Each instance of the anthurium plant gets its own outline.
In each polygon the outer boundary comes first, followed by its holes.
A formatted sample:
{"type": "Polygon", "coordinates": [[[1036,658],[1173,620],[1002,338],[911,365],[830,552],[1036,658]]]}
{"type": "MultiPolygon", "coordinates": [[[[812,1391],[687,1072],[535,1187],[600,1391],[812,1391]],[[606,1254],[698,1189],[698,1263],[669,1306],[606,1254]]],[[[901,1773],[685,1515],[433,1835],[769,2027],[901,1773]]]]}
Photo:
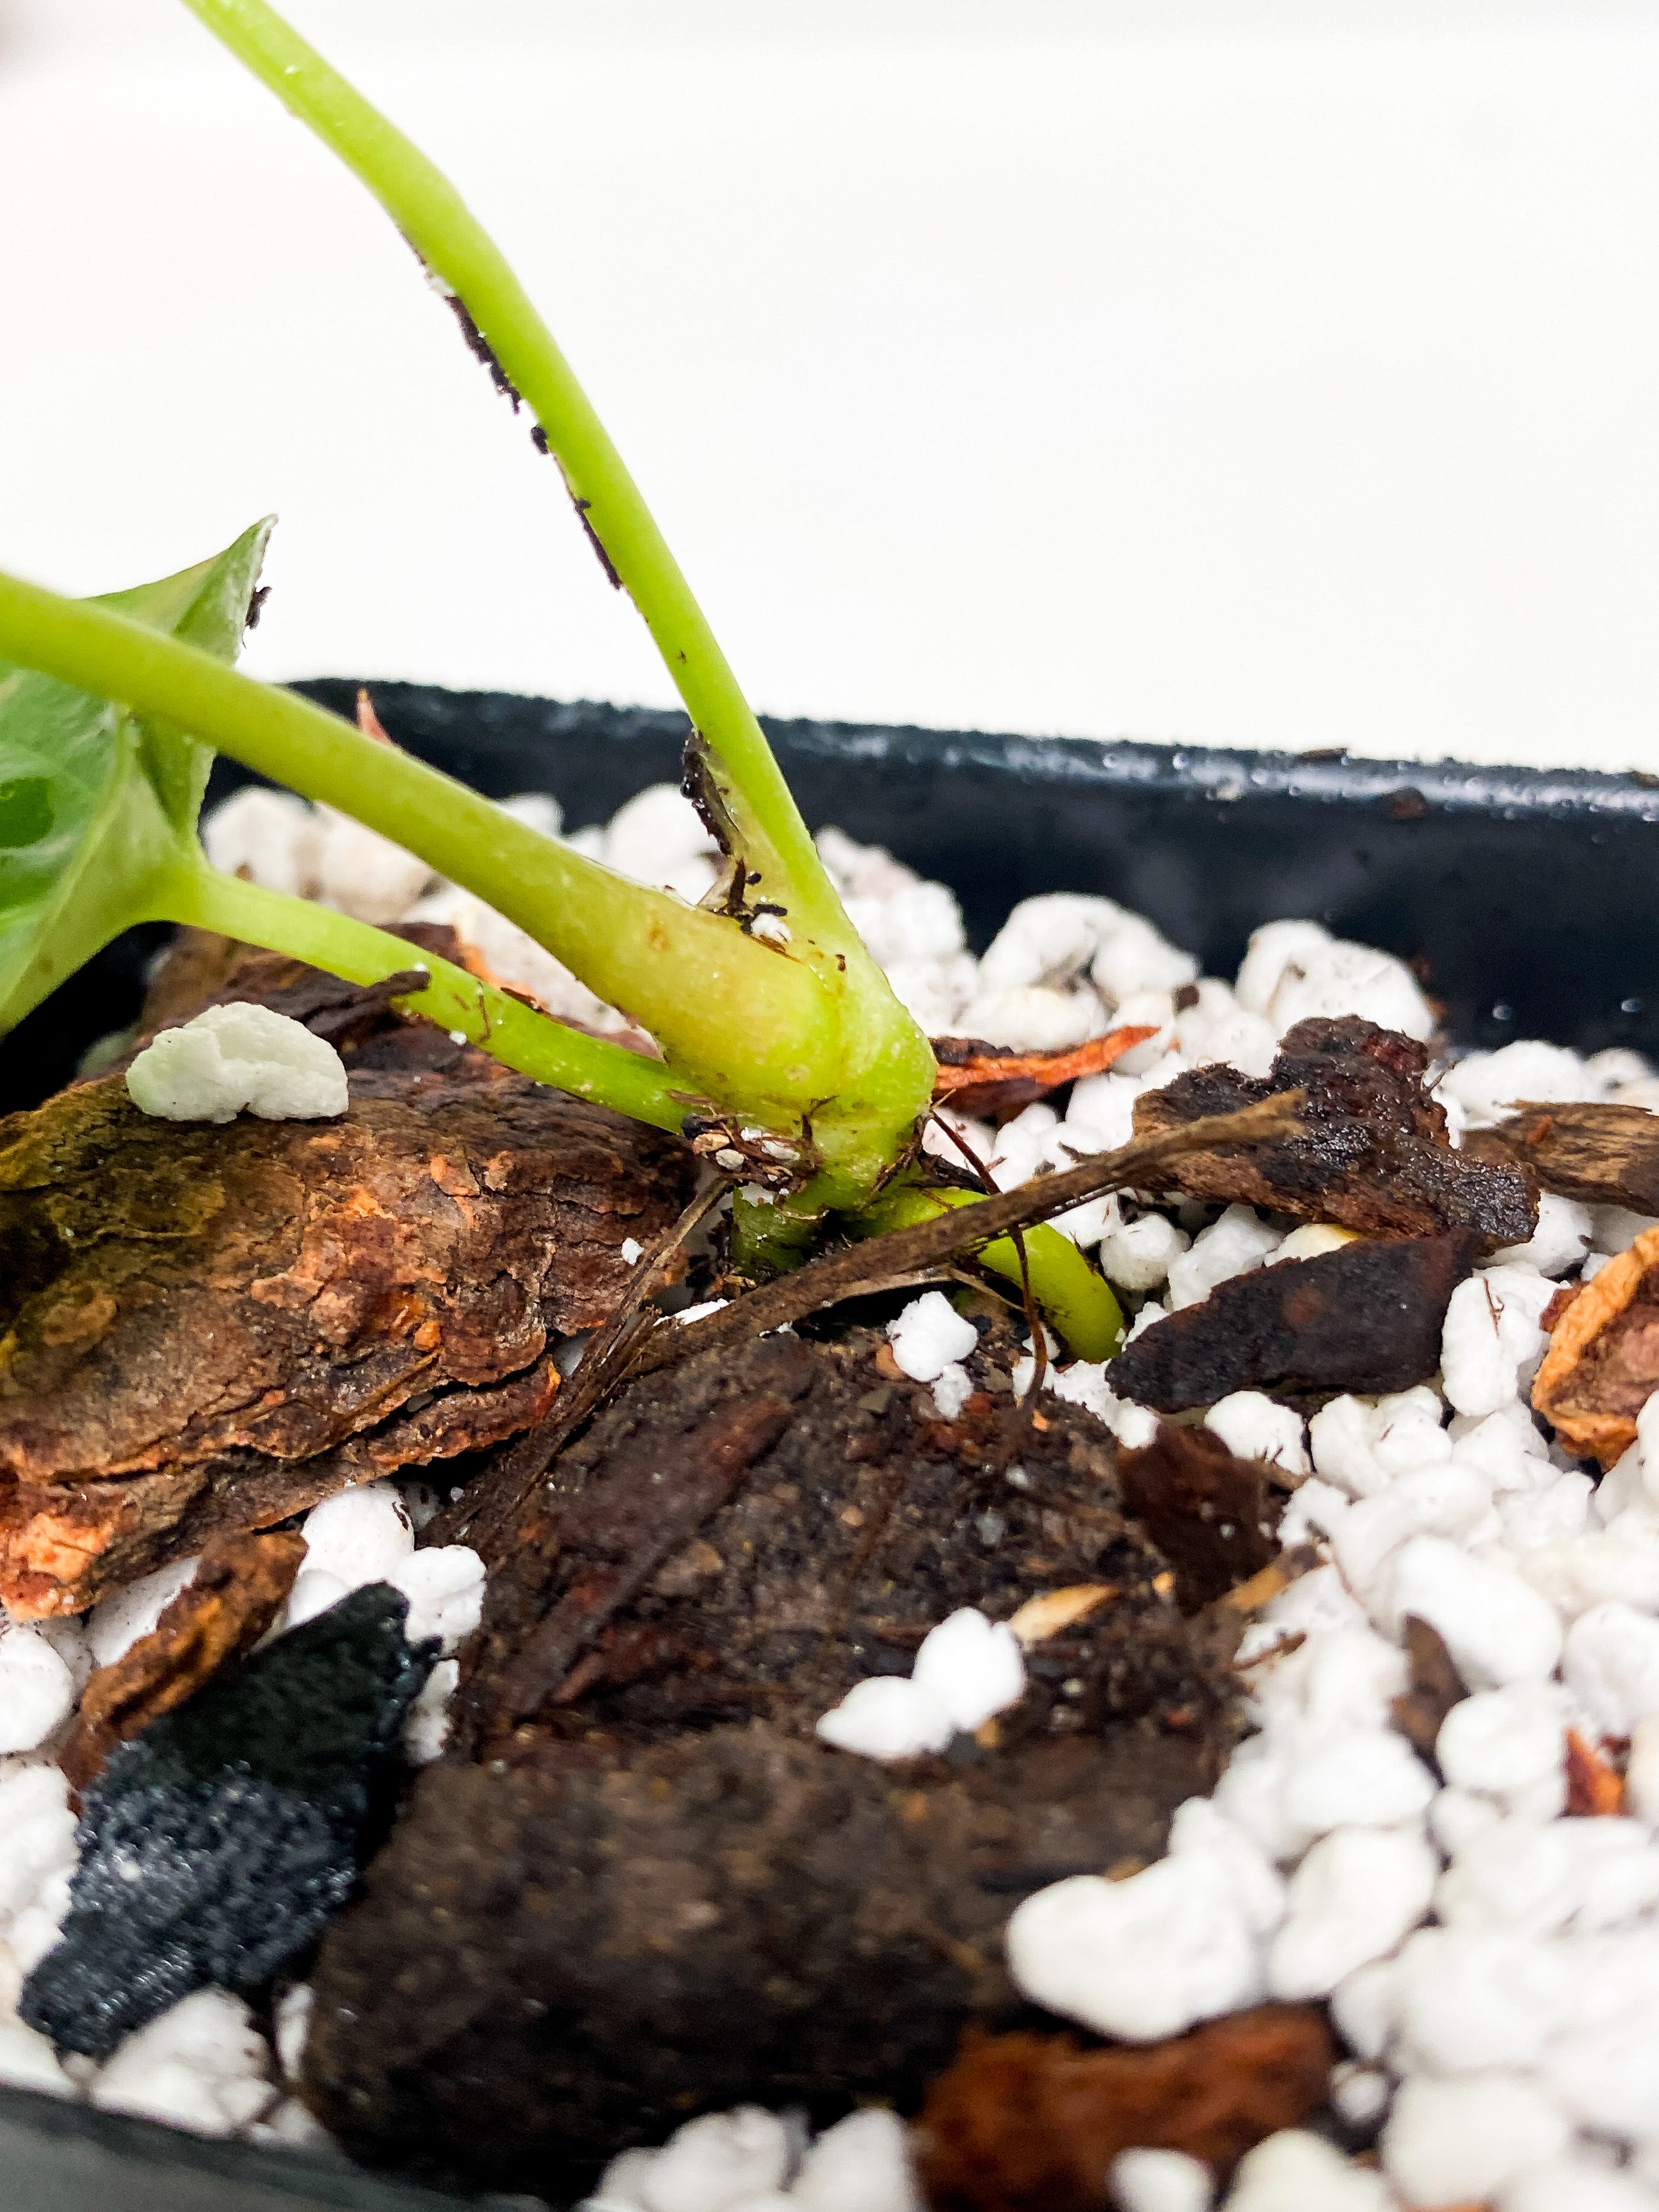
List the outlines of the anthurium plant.
{"type": "MultiPolygon", "coordinates": [[[[162,581],[91,600],[73,600],[7,574],[0,580],[0,1029],[9,1028],[118,932],[145,920],[193,924],[290,954],[361,984],[425,971],[399,1004],[466,1037],[516,1070],[660,1127],[690,1131],[733,1181],[737,1252],[752,1270],[789,1266],[833,1226],[857,1234],[918,1219],[964,1196],[927,1188],[916,1138],[937,1075],[933,1051],[851,925],[752,710],[632,478],[538,311],[448,179],[262,0],[184,2],[374,193],[554,463],[607,573],[641,614],[691,719],[686,783],[726,854],[722,878],[700,906],[633,883],[528,826],[450,778],[287,690],[258,683],[234,669],[270,526],[258,522],[218,556],[162,581]],[[490,903],[651,1036],[660,1059],[575,1030],[392,933],[212,869],[198,839],[198,818],[216,750],[295,793],[354,816],[490,903]]],[[[1005,1275],[1025,1274],[1077,1353],[1098,1359],[1115,1349],[1123,1325],[1112,1291],[1058,1230],[1041,1225],[980,1255],[1005,1275]]]]}

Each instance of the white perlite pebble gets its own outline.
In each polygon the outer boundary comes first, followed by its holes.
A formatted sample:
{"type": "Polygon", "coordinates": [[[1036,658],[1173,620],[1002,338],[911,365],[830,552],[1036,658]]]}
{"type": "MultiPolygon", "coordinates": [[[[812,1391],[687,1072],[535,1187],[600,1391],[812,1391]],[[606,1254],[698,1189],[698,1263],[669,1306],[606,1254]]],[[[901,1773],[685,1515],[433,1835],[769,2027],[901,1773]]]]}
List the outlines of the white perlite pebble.
{"type": "Polygon", "coordinates": [[[1653,2212],[1659,2197],[1634,2178],[1610,2169],[1587,2156],[1570,2154],[1534,2166],[1504,2185],[1495,2200],[1495,2212],[1653,2212]]]}
{"type": "Polygon", "coordinates": [[[1147,1213],[1131,1223],[1120,1223],[1107,1231],[1100,1243],[1098,1256],[1103,1272],[1117,1287],[1138,1293],[1156,1288],[1167,1279],[1170,1265],[1190,1248],[1188,1235],[1160,1213],[1147,1213]]]}
{"type": "Polygon", "coordinates": [[[1249,1840],[1206,1800],[1188,1800],[1172,1822],[1169,1856],[1140,1873],[1116,1883],[1092,1875],[1069,1878],[1028,1898],[1011,1916],[1006,1938],[1009,1970],[1018,1987],[1033,2001],[1101,2033],[1137,2041],[1152,2041],[1259,2000],[1264,1987],[1262,1946],[1283,1914],[1284,1887],[1249,1840]]]}
{"type": "Polygon", "coordinates": [[[1396,2201],[1382,2176],[1351,2165],[1340,2152],[1318,2136],[1300,2130],[1285,2130],[1268,2137],[1241,2160],[1224,2212],[1395,2212],[1396,2201]]]}
{"type": "Polygon", "coordinates": [[[948,1422],[957,1419],[973,1394],[974,1385],[965,1368],[954,1361],[945,1367],[931,1385],[934,1408],[941,1419],[948,1422]]]}
{"type": "Polygon", "coordinates": [[[1569,2124],[1536,2080],[1519,2073],[1492,2071],[1445,2081],[1413,2075],[1401,2085],[1382,2136],[1384,2168],[1410,2206],[1431,2212],[1436,2208],[1483,2202],[1521,2173],[1565,2151],[1570,2138],[1569,2124]]]}
{"type": "Polygon", "coordinates": [[[790,2203],[808,2212],[924,2212],[923,2201],[911,2166],[908,2131],[895,2114],[884,2109],[872,2107],[854,2112],[830,2127],[806,2150],[788,2196],[790,2203]]]}
{"type": "Polygon", "coordinates": [[[1580,1265],[1591,1244],[1595,1223],[1590,1207],[1553,1193],[1546,1192],[1540,1194],[1537,1227],[1532,1238],[1524,1243],[1500,1249],[1493,1255],[1493,1264],[1522,1264],[1555,1278],[1580,1265]]]}
{"type": "Polygon", "coordinates": [[[1472,1694],[1450,1708],[1437,1736],[1435,1753],[1447,1783],[1456,1787],[1506,1799],[1516,1793],[1529,1793],[1557,1776],[1565,1792],[1564,1759],[1568,1700],[1559,1686],[1539,1680],[1472,1694]]]}
{"type": "Polygon", "coordinates": [[[1316,922],[1288,920],[1267,924],[1254,932],[1235,986],[1238,1002],[1248,1012],[1265,1017],[1277,1036],[1307,1017],[1356,1014],[1424,1042],[1434,1034],[1435,1015],[1409,969],[1401,961],[1372,948],[1334,939],[1316,922]]]}
{"type": "Polygon", "coordinates": [[[1455,1288],[1449,1304],[1443,1338],[1443,1376],[1446,1397],[1459,1413],[1478,1417],[1492,1413],[1516,1399],[1523,1382],[1529,1382],[1547,1342],[1540,1319],[1557,1285],[1533,1267],[1504,1266],[1483,1269],[1455,1288]]]}
{"type": "Polygon", "coordinates": [[[450,1726],[450,1705],[459,1683],[459,1661],[448,1658],[439,1660],[409,1711],[401,1736],[404,1759],[411,1766],[429,1764],[441,1757],[447,1746],[450,1726]]]}
{"type": "Polygon", "coordinates": [[[75,1703],[76,1688],[72,1670],[46,1638],[26,1626],[0,1627],[0,1755],[31,1751],[46,1741],[69,1715],[75,1703]]]}
{"type": "Polygon", "coordinates": [[[1595,1097],[1598,1087],[1577,1054],[1567,1049],[1535,1040],[1519,1040],[1494,1052],[1470,1054],[1455,1064],[1441,1080],[1437,1091],[1443,1101],[1453,1101],[1462,1109],[1468,1128],[1493,1127],[1511,1114],[1522,1102],[1567,1102],[1595,1097]]]}
{"type": "Polygon", "coordinates": [[[410,1601],[404,1632],[410,1644],[436,1637],[445,1655],[453,1655],[481,1620],[486,1577],[483,1563],[477,1553],[461,1545],[414,1550],[383,1577],[404,1593],[410,1601]]]}
{"type": "Polygon", "coordinates": [[[322,840],[313,809],[306,801],[289,794],[249,785],[204,817],[201,831],[203,843],[212,866],[228,876],[244,875],[258,884],[294,896],[308,896],[314,890],[322,840]]]}
{"type": "Polygon", "coordinates": [[[1429,1911],[1439,1866],[1436,1853],[1413,1831],[1346,1827],[1328,1833],[1313,1844],[1290,1882],[1287,1913],[1268,1953],[1268,1993],[1284,2000],[1324,1996],[1357,1968],[1392,1951],[1429,1911]]]}
{"type": "Polygon", "coordinates": [[[1236,1203],[1228,1206],[1218,1219],[1198,1235],[1190,1249],[1172,1261],[1169,1273],[1171,1311],[1203,1300],[1218,1283],[1260,1265],[1283,1240],[1281,1232],[1261,1221],[1251,1207],[1236,1203]]]}
{"type": "Polygon", "coordinates": [[[944,1293],[933,1290],[910,1302],[885,1330],[895,1360],[903,1373],[917,1381],[932,1384],[949,1365],[962,1361],[977,1346],[978,1338],[972,1323],[957,1313],[944,1293]]]}
{"type": "Polygon", "coordinates": [[[1629,1737],[1642,1719],[1659,1712],[1659,1620],[1613,1601],[1592,1607],[1577,1617],[1567,1632],[1562,1660],[1562,1677],[1595,1730],[1605,1737],[1629,1737]]]}
{"type": "MultiPolygon", "coordinates": [[[[1403,1545],[1392,1565],[1387,1608],[1389,1625],[1397,1633],[1404,1617],[1415,1614],[1439,1632],[1463,1678],[1474,1689],[1495,1688],[1510,1683],[1547,1680],[1562,1653],[1562,1626],[1554,1608],[1516,1572],[1493,1562],[1475,1559],[1443,1536],[1416,1535],[1403,1545]]],[[[1654,1623],[1656,1643],[1659,1644],[1659,1623],[1654,1623]]]]}
{"type": "Polygon", "coordinates": [[[1108,2185],[1119,2212],[1208,2212],[1213,2199],[1215,2184],[1206,2164],[1178,2150],[1138,2148],[1120,2153],[1109,2169],[1108,2185]]]}
{"type": "Polygon", "coordinates": [[[267,2073],[270,2054],[243,2002],[220,1989],[200,1990],[125,2039],[91,2085],[91,2101],[100,2108],[149,2118],[205,2136],[231,2136],[263,2115],[276,2100],[277,2093],[267,2073]]]}
{"type": "Polygon", "coordinates": [[[236,1002],[208,1009],[184,1025],[161,1031],[131,1065],[125,1081],[132,1103],[149,1115],[179,1121],[228,1123],[243,1109],[270,1120],[329,1118],[346,1112],[349,1093],[343,1064],[334,1047],[294,1020],[266,1006],[236,1002]]]}
{"type": "MultiPolygon", "coordinates": [[[[747,2199],[781,2189],[788,2169],[792,2149],[788,2130],[782,2120],[758,2106],[744,2106],[724,2114],[708,2114],[687,2123],[641,2169],[632,2193],[646,2212],[727,2212],[747,2199]]],[[[603,2197],[610,2179],[610,2171],[599,2188],[603,2197]]]]}
{"type": "Polygon", "coordinates": [[[307,1516],[301,1528],[307,1544],[304,1571],[331,1574],[348,1591],[377,1581],[392,1580],[414,1551],[414,1531],[399,1492],[387,1481],[350,1488],[323,1501],[307,1516]]]}
{"type": "Polygon", "coordinates": [[[1204,1417],[1204,1425],[1216,1434],[1238,1456],[1265,1461],[1294,1474],[1305,1475],[1310,1471],[1301,1417],[1290,1408],[1278,1404],[1261,1392],[1243,1389],[1219,1401],[1204,1417]]]}
{"type": "Polygon", "coordinates": [[[929,1632],[918,1650],[911,1677],[878,1676],[860,1682],[816,1724],[817,1736],[833,1747],[885,1762],[942,1751],[958,1730],[970,1733],[1018,1700],[1024,1688],[1024,1656],[1018,1639],[1006,1623],[994,1624],[973,1608],[961,1608],[929,1632]]]}

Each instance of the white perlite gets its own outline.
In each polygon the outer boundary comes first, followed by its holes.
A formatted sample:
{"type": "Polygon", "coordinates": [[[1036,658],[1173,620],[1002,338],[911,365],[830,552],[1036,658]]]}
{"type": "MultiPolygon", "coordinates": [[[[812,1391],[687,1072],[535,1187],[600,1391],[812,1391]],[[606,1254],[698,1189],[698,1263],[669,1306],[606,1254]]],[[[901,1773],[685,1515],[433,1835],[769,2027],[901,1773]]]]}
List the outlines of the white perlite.
{"type": "Polygon", "coordinates": [[[911,1676],[875,1676],[857,1683],[816,1725],[819,1738],[836,1747],[885,1762],[942,1751],[957,1732],[971,1733],[1023,1696],[1026,1677],[1019,1638],[1007,1623],[993,1623],[974,1608],[961,1608],[930,1632],[917,1651],[911,1676]]]}
{"type": "Polygon", "coordinates": [[[925,2212],[922,2199],[912,2171],[907,2131],[892,2113],[875,2108],[855,2112],[805,2144],[800,2125],[753,2106],[690,2121],[660,2149],[627,2152],[612,2162],[580,2212],[774,2212],[774,2208],[793,2208],[793,2212],[925,2212]]]}
{"type": "Polygon", "coordinates": [[[344,1066],[334,1047],[293,1019],[264,1006],[236,1002],[208,1009],[181,1026],[164,1030],[136,1058],[126,1073],[126,1088],[134,1103],[147,1115],[178,1121],[227,1123],[245,1109],[269,1120],[331,1118],[345,1113],[349,1101],[344,1066]]]}

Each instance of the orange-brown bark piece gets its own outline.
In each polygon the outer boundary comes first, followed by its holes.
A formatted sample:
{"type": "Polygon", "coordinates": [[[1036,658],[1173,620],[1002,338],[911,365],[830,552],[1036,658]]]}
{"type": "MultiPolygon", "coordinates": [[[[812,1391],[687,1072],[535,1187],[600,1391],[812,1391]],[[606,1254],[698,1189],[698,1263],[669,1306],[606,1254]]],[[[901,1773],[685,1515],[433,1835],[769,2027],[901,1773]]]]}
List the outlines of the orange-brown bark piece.
{"type": "Polygon", "coordinates": [[[0,1122],[0,1595],[23,1618],[78,1612],[108,1586],[195,1548],[215,1528],[269,1526],[348,1484],[501,1441],[541,1417],[556,1385],[549,1361],[553,1339],[604,1322],[629,1280],[625,1243],[652,1243],[683,1207],[696,1167],[680,1142],[526,1080],[472,1053],[453,1070],[351,1066],[351,1105],[339,1121],[175,1123],[141,1115],[115,1073],[0,1122]]]}
{"type": "Polygon", "coordinates": [[[1441,1727],[1450,1710],[1469,1694],[1443,1637],[1429,1622],[1409,1613],[1403,1621],[1404,1641],[1410,1669],[1409,1687],[1392,1700],[1389,1712],[1393,1725],[1438,1772],[1436,1747],[1441,1727]]]}
{"type": "Polygon", "coordinates": [[[1623,1814],[1626,1801],[1625,1778],[1599,1748],[1589,1742],[1576,1729],[1568,1729],[1565,1741],[1565,1765],[1567,1785],[1566,1814],[1582,1817],[1606,1817],[1623,1814]]]}
{"type": "Polygon", "coordinates": [[[58,1763],[76,1790],[82,1790],[98,1775],[113,1748],[194,1694],[221,1668],[249,1651],[278,1614],[306,1553],[305,1538],[295,1532],[217,1538],[207,1545],[192,1582],[166,1607],[154,1632],[135,1642],[119,1659],[95,1673],[86,1686],[71,1734],[60,1752],[58,1763]]]}
{"type": "Polygon", "coordinates": [[[1298,2125],[1326,2100],[1334,2055],[1329,2030],[1311,2006],[1269,2005],[1222,2019],[1177,2038],[1140,2047],[1087,2049],[1071,2036],[1020,2033],[990,2037],[969,2030],[956,2063],[931,2086],[921,2120],[921,2173],[934,2212],[1107,2212],[1107,2171],[1119,2153],[1135,2147],[1176,2149],[1208,2162],[1224,2179],[1248,2150],[1273,2132],[1298,2125]]]}
{"type": "Polygon", "coordinates": [[[932,1041],[938,1066],[933,1094],[935,1103],[946,1101],[963,1113],[1001,1119],[1065,1085],[1107,1070],[1133,1047],[1157,1035],[1156,1028],[1124,1026],[1075,1047],[1024,1054],[975,1038],[942,1037],[932,1041]]]}
{"type": "Polygon", "coordinates": [[[1161,1421],[1151,1444],[1120,1454],[1119,1468],[1126,1509],[1138,1518],[1175,1569],[1178,1600],[1184,1612],[1196,1612],[1269,1564],[1277,1549],[1274,1535],[1281,1501],[1270,1494],[1267,1471],[1261,1463],[1236,1456],[1214,1431],[1161,1421]]]}
{"type": "Polygon", "coordinates": [[[1659,1226],[1641,1233],[1627,1250],[1609,1260],[1559,1316],[1533,1386],[1532,1406],[1547,1418],[1567,1448],[1609,1468],[1637,1439],[1637,1416],[1659,1383],[1659,1226]]]}
{"type": "Polygon", "coordinates": [[[1588,1204],[1617,1206],[1646,1215],[1659,1214],[1659,1117],[1644,1108],[1599,1102],[1524,1103],[1512,1118],[1489,1130],[1472,1133],[1465,1146],[1488,1158],[1506,1157],[1528,1167],[1544,1188],[1588,1204]]]}

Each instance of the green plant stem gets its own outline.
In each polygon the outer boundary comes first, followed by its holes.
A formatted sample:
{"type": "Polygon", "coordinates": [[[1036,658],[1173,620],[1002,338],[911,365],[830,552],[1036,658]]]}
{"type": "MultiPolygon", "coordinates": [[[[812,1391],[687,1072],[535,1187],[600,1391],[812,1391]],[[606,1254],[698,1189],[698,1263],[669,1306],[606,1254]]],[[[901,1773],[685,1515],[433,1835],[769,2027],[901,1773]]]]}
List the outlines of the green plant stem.
{"type": "Polygon", "coordinates": [[[185,0],[201,21],[344,162],[377,198],[425,264],[458,297],[514,388],[533,412],[582,517],[641,614],[690,714],[732,779],[727,799],[752,849],[745,857],[800,922],[830,950],[846,951],[848,928],[798,809],[735,677],[635,483],[553,337],[505,259],[446,176],[262,0],[185,0]]]}
{"type": "MultiPolygon", "coordinates": [[[[1091,1363],[1109,1359],[1119,1350],[1125,1334],[1124,1315],[1110,1286],[1088,1263],[1075,1244],[1051,1224],[1038,1224],[1023,1230],[1032,1295],[1042,1313],[1052,1322],[1075,1357],[1091,1363]]],[[[976,1194],[951,1187],[926,1188],[906,1183],[890,1189],[848,1222],[858,1235],[876,1235],[933,1219],[951,1209],[981,1202],[976,1194]]],[[[984,1267],[1022,1285],[1024,1275],[1015,1239],[1006,1236],[986,1243],[975,1255],[984,1267]]]]}
{"type": "Polygon", "coordinates": [[[535,831],[456,781],[397,749],[379,744],[299,696],[252,681],[199,651],[109,610],[0,574],[0,654],[187,732],[291,788],[356,817],[479,895],[550,949],[608,1002],[621,1006],[655,1036],[690,1087],[781,1127],[796,1124],[801,1103],[836,1091],[842,1074],[837,1007],[807,966],[745,936],[733,921],[632,883],[535,831]]]}
{"type": "Polygon", "coordinates": [[[564,1025],[410,942],[316,904],[183,861],[154,879],[150,917],[200,927],[294,957],[358,984],[372,984],[417,967],[427,969],[429,983],[391,1002],[487,1049],[496,1060],[536,1080],[606,1105],[659,1128],[678,1131],[686,1111],[672,1073],[664,1064],[564,1025]]]}

